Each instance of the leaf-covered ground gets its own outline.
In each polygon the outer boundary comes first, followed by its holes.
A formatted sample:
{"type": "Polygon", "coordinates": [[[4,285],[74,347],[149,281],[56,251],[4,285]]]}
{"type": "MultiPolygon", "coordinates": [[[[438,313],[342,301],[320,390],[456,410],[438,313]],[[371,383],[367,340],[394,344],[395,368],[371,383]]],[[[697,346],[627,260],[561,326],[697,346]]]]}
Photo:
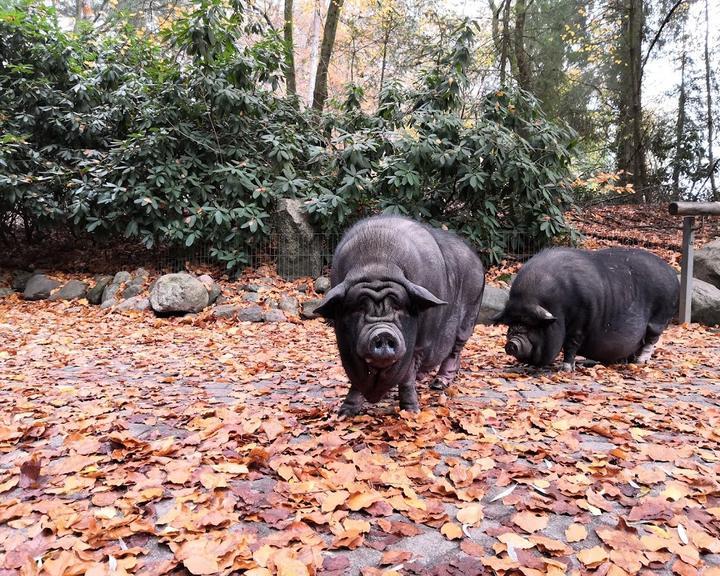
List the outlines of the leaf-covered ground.
{"type": "Polygon", "coordinates": [[[268,324],[240,324],[206,319],[156,319],[149,315],[112,313],[72,303],[24,303],[15,296],[0,301],[0,574],[90,575],[247,573],[252,575],[355,574],[636,574],[720,574],[720,333],[697,326],[671,326],[650,366],[579,367],[575,374],[528,370],[513,364],[503,351],[502,328],[478,327],[466,350],[461,375],[446,395],[421,387],[421,414],[397,413],[395,397],[369,408],[366,415],[341,421],[334,414],[347,388],[330,329],[320,321],[268,324]]]}

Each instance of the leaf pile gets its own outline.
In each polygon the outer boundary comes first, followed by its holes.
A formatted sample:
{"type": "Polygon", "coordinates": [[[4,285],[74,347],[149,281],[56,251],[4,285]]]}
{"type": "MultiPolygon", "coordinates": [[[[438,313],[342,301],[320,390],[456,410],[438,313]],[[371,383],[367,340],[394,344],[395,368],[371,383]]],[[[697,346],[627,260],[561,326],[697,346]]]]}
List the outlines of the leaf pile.
{"type": "Polygon", "coordinates": [[[69,302],[24,303],[13,297],[0,301],[0,575],[221,574],[246,571],[250,575],[354,574],[554,574],[720,574],[720,334],[697,326],[669,328],[650,366],[579,367],[574,374],[518,367],[504,354],[501,328],[479,326],[466,349],[461,376],[445,395],[420,386],[422,413],[397,413],[393,395],[355,419],[340,420],[334,415],[347,388],[330,328],[321,322],[258,324],[211,322],[204,318],[157,319],[144,315],[123,316],[69,302]]]}

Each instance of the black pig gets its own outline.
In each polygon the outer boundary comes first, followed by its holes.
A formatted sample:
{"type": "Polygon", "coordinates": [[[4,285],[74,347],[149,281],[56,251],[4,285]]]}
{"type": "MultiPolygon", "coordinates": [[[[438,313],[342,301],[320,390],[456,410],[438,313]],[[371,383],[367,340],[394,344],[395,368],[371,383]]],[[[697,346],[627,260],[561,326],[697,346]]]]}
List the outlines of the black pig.
{"type": "Polygon", "coordinates": [[[512,285],[507,305],[497,320],[509,326],[505,351],[522,362],[538,366],[552,363],[560,351],[564,351],[563,370],[574,370],[576,354],[604,363],[629,362],[645,363],[650,358],[657,342],[678,308],[679,285],[675,272],[666,262],[652,253],[639,249],[613,248],[595,251],[565,248],[543,250],[527,262],[521,269],[512,285]]]}
{"type": "Polygon", "coordinates": [[[341,360],[352,385],[340,409],[340,414],[351,415],[359,412],[364,398],[375,404],[394,386],[398,384],[400,408],[412,411],[419,411],[415,382],[418,375],[440,367],[431,386],[441,389],[453,380],[459,368],[461,350],[473,331],[484,288],[484,272],[480,260],[460,238],[449,232],[432,228],[406,218],[391,216],[377,216],[360,221],[345,234],[335,252],[331,277],[332,288],[316,312],[333,320],[341,360]]]}

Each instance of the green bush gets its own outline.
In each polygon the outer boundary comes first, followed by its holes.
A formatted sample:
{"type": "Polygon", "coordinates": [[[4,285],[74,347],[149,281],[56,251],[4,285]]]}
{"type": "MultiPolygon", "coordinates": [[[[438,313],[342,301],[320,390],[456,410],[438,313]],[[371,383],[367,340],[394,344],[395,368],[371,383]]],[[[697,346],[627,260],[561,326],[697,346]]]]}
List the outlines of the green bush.
{"type": "Polygon", "coordinates": [[[281,197],[302,197],[320,229],[337,231],[362,215],[381,212],[406,214],[457,230],[482,249],[488,261],[497,261],[519,241],[540,245],[571,233],[562,215],[569,204],[568,169],[573,136],[570,129],[548,122],[530,94],[497,90],[475,101],[468,96],[467,68],[472,64],[473,26],[459,26],[454,47],[438,47],[433,67],[421,73],[414,88],[388,84],[374,113],[361,110],[362,88],[350,86],[343,104],[319,117],[276,90],[283,78],[284,46],[275,33],[265,31],[247,6],[206,0],[179,18],[156,40],[118,20],[102,35],[87,27],[77,35],[60,30],[49,8],[27,3],[0,13],[0,107],[0,234],[8,238],[21,223],[29,238],[55,226],[101,238],[127,237],[147,245],[211,245],[214,257],[232,267],[244,263],[247,245],[270,232],[273,207],[281,197]]]}

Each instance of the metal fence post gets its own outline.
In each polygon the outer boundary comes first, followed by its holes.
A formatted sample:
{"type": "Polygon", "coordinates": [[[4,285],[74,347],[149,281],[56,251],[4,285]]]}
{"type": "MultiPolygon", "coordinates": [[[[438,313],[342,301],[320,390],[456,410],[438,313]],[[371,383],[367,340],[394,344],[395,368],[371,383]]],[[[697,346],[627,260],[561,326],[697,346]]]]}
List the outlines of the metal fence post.
{"type": "Polygon", "coordinates": [[[687,323],[691,322],[691,310],[693,286],[693,251],[695,216],[685,216],[683,219],[683,237],[682,246],[681,279],[680,298],[679,319],[680,323],[687,323]]]}

